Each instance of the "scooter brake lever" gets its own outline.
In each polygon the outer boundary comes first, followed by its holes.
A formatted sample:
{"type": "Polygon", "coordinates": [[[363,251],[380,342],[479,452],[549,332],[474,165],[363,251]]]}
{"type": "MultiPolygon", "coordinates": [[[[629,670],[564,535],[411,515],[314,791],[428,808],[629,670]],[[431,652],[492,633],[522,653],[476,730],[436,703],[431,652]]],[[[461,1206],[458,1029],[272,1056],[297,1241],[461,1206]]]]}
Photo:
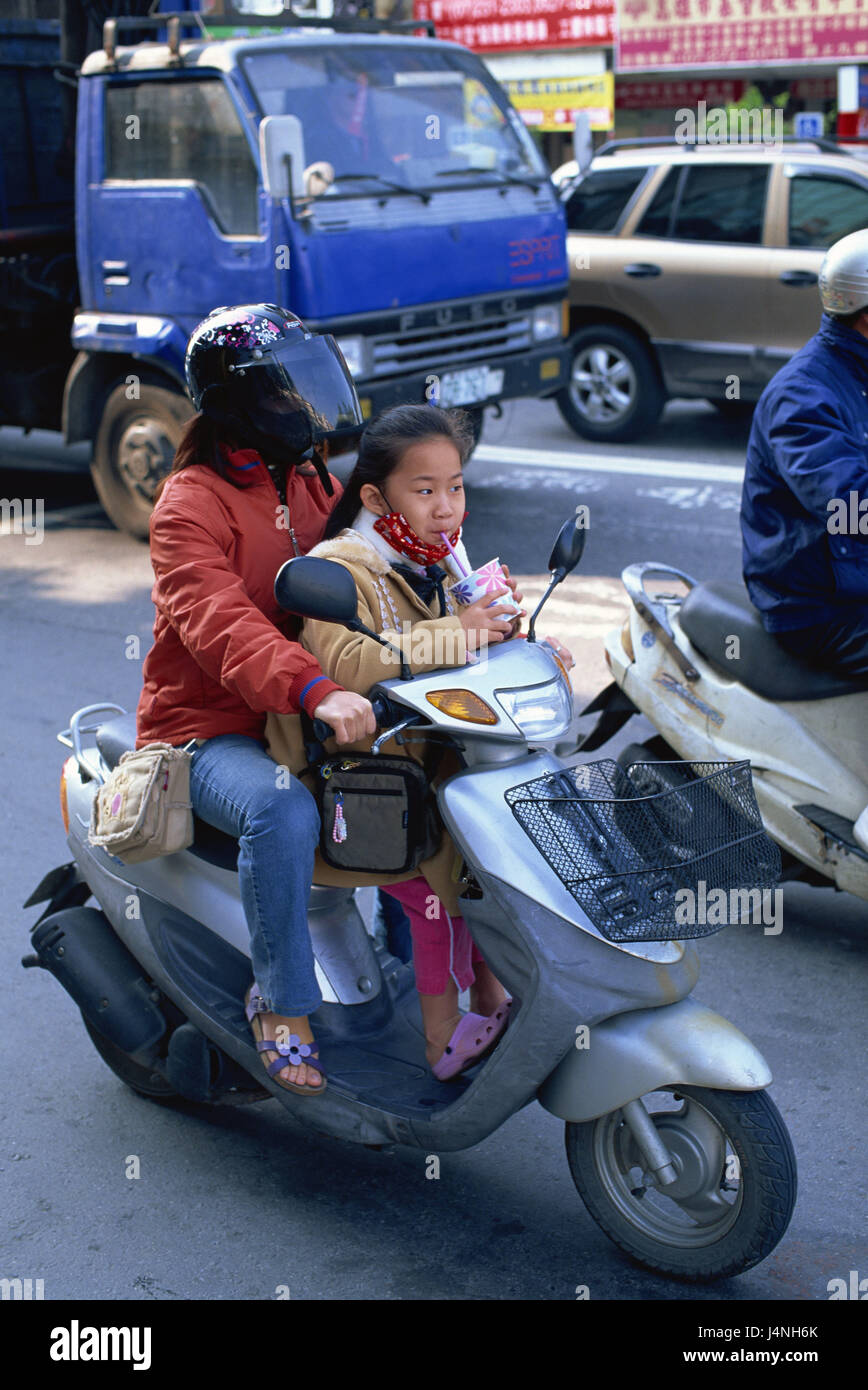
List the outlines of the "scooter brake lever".
{"type": "Polygon", "coordinates": [[[383,731],[372,744],[371,749],[371,754],[375,756],[379,754],[381,745],[395,737],[403,730],[411,726],[417,722],[414,715],[383,731]]]}

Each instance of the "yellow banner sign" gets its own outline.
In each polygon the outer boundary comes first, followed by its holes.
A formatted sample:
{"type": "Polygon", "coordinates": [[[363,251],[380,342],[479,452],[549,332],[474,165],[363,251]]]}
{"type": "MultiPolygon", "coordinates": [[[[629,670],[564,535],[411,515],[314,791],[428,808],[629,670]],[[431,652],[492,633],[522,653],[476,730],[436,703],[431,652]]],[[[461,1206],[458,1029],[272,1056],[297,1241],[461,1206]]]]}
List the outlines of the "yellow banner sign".
{"type": "Polygon", "coordinates": [[[503,83],[512,102],[527,126],[540,131],[570,131],[574,125],[573,112],[577,110],[589,112],[592,130],[609,131],[614,125],[614,76],[611,71],[591,77],[509,80],[503,83]]]}

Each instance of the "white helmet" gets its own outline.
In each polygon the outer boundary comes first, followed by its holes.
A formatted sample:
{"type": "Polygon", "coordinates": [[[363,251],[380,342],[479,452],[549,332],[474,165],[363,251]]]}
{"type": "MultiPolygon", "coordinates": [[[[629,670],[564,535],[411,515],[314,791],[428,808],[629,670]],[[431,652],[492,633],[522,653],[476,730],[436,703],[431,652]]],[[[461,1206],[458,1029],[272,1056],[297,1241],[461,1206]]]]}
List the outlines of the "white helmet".
{"type": "Polygon", "coordinates": [[[868,307],[868,228],[849,234],[830,247],[823,261],[819,276],[819,289],[823,307],[826,312],[833,315],[846,315],[868,307]]]}

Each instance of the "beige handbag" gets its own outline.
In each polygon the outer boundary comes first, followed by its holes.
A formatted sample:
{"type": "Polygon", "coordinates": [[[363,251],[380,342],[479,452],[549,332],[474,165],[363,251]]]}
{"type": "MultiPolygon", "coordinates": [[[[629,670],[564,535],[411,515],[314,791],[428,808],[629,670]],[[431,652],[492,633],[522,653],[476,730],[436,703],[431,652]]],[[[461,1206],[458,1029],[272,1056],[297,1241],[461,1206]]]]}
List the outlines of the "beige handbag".
{"type": "Polygon", "coordinates": [[[88,841],[130,864],[181,851],[193,842],[193,819],[190,795],[190,751],[158,742],[125,752],[98,792],[92,804],[88,841]]]}

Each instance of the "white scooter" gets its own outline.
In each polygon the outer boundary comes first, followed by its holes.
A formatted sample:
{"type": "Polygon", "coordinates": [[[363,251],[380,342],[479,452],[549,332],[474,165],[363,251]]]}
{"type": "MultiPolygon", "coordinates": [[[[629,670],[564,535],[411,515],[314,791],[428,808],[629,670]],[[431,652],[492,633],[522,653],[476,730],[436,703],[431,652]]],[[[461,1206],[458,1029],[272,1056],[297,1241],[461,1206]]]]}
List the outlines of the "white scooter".
{"type": "MultiPolygon", "coordinates": [[[[48,969],[71,996],[100,1055],[130,1087],[155,1099],[229,1104],[272,1096],[302,1122],[328,1134],[375,1147],[404,1144],[432,1154],[474,1146],[534,1099],[566,1122],[567,1155],[573,1179],[591,1215],[611,1239],[648,1268],[689,1279],[715,1279],[747,1270],[772,1251],[788,1225],[796,1194],[795,1160],[785,1125],[767,1093],[772,1074],[760,1053],[731,1023],[689,997],[700,974],[694,942],[718,925],[682,925],[672,907],[679,887],[717,853],[726,879],[777,877],[778,853],[763,832],[747,769],[723,765],[672,793],[648,799],[611,759],[570,767],[546,747],[568,731],[573,714],[570,680],[551,650],[534,639],[534,613],[527,639],[498,644],[478,663],[380,683],[370,694],[382,733],[372,752],[394,737],[439,738],[457,753],[462,767],[437,788],[439,810],[465,862],[460,900],[471,935],[515,1001],[509,1026],[490,1058],[446,1084],[428,1070],[414,974],[368,936],[350,888],[313,887],[307,915],[323,1002],[311,1019],[329,1081],[323,1096],[305,1099],[280,1087],[265,1073],[241,1004],[251,979],[249,941],[237,880],[238,842],[199,823],[190,850],[128,866],[87,841],[95,791],[135,737],[134,718],[106,705],[78,711],[62,740],[73,749],[61,775],[61,802],[72,860],[46,875],[27,903],[45,903],[25,965],[48,969]]],[[[384,642],[359,624],[355,584],[343,565],[302,556],[283,565],[275,586],[278,602],[292,612],[340,623],[384,642]]],[[[585,534],[570,520],[562,530],[550,559],[551,589],[577,564],[585,534]]]]}
{"type": "Polygon", "coordinates": [[[606,740],[634,714],[640,711],[658,730],[658,737],[624,749],[618,760],[624,766],[636,760],[660,759],[661,765],[651,783],[668,781],[665,761],[749,760],[765,829],[782,850],[783,877],[839,887],[868,900],[868,838],[858,821],[868,805],[868,682],[827,674],[791,656],[765,629],[741,586],[699,582],[669,565],[647,562],[627,566],[621,577],[632,604],[628,621],[606,639],[606,660],[615,680],[583,712],[599,714],[598,724],[579,745],[585,754],[606,740]]]}

